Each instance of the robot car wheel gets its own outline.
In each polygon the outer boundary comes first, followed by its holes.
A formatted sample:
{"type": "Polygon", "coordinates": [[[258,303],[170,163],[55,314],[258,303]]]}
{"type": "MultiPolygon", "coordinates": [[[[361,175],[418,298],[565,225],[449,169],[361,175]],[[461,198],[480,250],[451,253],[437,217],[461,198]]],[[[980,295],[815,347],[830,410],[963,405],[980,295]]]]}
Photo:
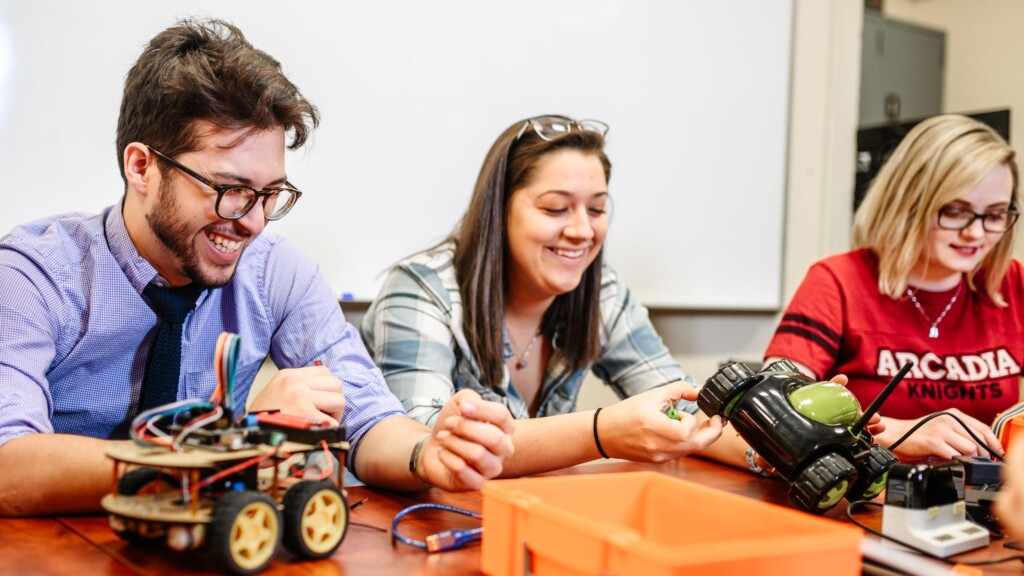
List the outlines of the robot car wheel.
{"type": "Polygon", "coordinates": [[[802,509],[811,513],[822,514],[840,501],[857,478],[857,470],[849,461],[834,453],[823,455],[806,467],[793,482],[790,489],[790,499],[802,509]]]}

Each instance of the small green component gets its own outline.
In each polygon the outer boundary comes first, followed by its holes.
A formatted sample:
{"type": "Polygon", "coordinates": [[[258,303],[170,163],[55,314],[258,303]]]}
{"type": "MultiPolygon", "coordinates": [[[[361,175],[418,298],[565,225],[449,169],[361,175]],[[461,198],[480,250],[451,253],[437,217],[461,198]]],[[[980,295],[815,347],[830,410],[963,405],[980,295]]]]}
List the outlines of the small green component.
{"type": "Polygon", "coordinates": [[[730,401],[726,407],[723,412],[723,417],[726,418],[730,417],[733,410],[735,406],[744,395],[740,394],[735,397],[730,401]]]}
{"type": "Polygon", "coordinates": [[[819,382],[798,388],[791,393],[789,399],[793,407],[807,418],[826,425],[851,425],[857,421],[861,415],[861,410],[859,402],[853,394],[842,385],[831,382],[819,382]]]}
{"type": "Polygon", "coordinates": [[[271,431],[268,442],[269,446],[280,446],[286,440],[287,436],[283,433],[279,431],[271,431]]]}
{"type": "Polygon", "coordinates": [[[681,420],[680,414],[675,408],[670,406],[665,412],[667,416],[671,419],[677,420],[681,420]]]}

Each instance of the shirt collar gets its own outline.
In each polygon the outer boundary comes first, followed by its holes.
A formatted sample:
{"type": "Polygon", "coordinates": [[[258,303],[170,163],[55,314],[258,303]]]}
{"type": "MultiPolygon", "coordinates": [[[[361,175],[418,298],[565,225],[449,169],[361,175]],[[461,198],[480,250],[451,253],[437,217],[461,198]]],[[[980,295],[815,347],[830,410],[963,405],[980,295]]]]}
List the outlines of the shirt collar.
{"type": "Polygon", "coordinates": [[[145,287],[159,277],[155,268],[141,256],[128,234],[122,214],[123,202],[106,208],[104,216],[104,231],[108,246],[115,260],[134,288],[141,294],[145,287]]]}

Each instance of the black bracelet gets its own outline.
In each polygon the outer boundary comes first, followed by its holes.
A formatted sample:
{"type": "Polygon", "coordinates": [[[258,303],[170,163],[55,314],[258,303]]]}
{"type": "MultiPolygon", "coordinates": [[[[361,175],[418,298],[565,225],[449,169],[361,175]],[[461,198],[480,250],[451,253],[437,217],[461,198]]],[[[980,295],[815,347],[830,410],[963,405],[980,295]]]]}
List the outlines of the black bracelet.
{"type": "Polygon", "coordinates": [[[593,434],[596,445],[599,452],[602,457],[609,460],[609,457],[604,450],[599,439],[597,425],[598,420],[598,416],[602,408],[597,408],[594,415],[593,422],[593,434]]]}
{"type": "Polygon", "coordinates": [[[432,436],[429,434],[417,441],[412,450],[409,462],[409,470],[416,479],[423,481],[418,472],[419,457],[423,446],[427,440],[432,436]]]}

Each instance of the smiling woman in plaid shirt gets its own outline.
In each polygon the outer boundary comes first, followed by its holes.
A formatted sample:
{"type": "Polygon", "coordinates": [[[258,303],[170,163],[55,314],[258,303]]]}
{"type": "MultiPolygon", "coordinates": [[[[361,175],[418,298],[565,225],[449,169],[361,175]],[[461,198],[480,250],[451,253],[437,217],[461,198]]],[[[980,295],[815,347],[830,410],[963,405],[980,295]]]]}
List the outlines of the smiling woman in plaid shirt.
{"type": "Polygon", "coordinates": [[[507,406],[517,421],[514,434],[515,454],[505,465],[503,475],[514,476],[569,466],[603,456],[657,463],[702,450],[721,436],[721,422],[696,415],[696,390],[657,335],[645,310],[602,258],[602,247],[609,224],[611,201],[607,188],[611,165],[603,149],[608,126],[598,121],[544,115],[515,123],[501,134],[487,155],[469,207],[456,231],[443,243],[398,263],[390,272],[380,294],[364,318],[363,335],[390,388],[414,418],[435,426],[441,408],[456,391],[468,388],[507,406]],[[623,400],[599,411],[575,412],[576,397],[588,369],[610,385],[623,400]],[[667,419],[663,410],[679,402],[682,421],[667,419]]]}

